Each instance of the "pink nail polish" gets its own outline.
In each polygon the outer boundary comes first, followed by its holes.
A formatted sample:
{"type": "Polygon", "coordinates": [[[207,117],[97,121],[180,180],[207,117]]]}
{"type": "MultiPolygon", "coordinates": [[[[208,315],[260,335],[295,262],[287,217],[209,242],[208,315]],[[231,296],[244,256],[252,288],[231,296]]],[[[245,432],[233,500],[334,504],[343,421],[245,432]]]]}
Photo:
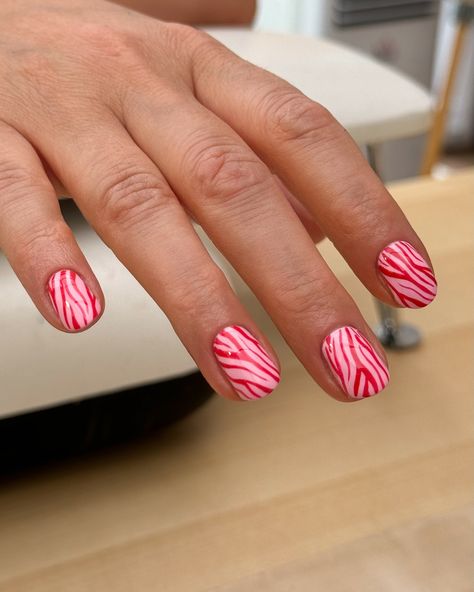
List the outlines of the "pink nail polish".
{"type": "Polygon", "coordinates": [[[385,247],[378,257],[378,268],[385,280],[397,303],[404,307],[413,308],[425,307],[434,300],[437,292],[437,283],[433,272],[427,262],[415,249],[411,244],[405,241],[396,241],[385,247]]]}
{"type": "Polygon", "coordinates": [[[253,335],[243,327],[236,324],[225,328],[214,338],[213,349],[216,358],[239,397],[244,400],[254,400],[262,398],[270,394],[276,387],[280,381],[280,372],[268,354],[253,335]]]}
{"type": "Polygon", "coordinates": [[[383,390],[388,383],[390,378],[388,370],[383,360],[376,352],[368,340],[356,328],[345,326],[331,332],[324,340],[322,348],[323,355],[327,362],[333,374],[339,383],[343,391],[351,398],[360,399],[372,396],[383,390]]]}
{"type": "Polygon", "coordinates": [[[100,301],[96,298],[79,275],[71,270],[64,269],[54,273],[49,280],[48,287],[50,298],[54,308],[61,322],[66,329],[70,331],[77,331],[86,328],[100,315],[101,309],[100,301]]]}

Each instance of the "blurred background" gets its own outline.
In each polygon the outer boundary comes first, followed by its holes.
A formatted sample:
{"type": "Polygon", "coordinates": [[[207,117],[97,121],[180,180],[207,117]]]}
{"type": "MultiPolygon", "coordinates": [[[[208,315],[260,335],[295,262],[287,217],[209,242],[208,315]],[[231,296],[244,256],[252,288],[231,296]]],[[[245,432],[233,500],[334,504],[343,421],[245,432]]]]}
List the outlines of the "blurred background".
{"type": "MultiPolygon", "coordinates": [[[[261,0],[258,4],[256,27],[262,30],[328,37],[369,54],[411,78],[436,96],[440,94],[448,72],[457,30],[459,4],[455,0],[439,2],[435,0],[261,0]]],[[[474,36],[471,28],[465,39],[452,94],[442,146],[447,156],[433,174],[445,174],[445,166],[461,166],[465,163],[473,163],[474,137],[474,36]]],[[[415,176],[419,173],[426,135],[387,143],[383,148],[383,155],[380,165],[384,179],[388,181],[415,176]]]]}

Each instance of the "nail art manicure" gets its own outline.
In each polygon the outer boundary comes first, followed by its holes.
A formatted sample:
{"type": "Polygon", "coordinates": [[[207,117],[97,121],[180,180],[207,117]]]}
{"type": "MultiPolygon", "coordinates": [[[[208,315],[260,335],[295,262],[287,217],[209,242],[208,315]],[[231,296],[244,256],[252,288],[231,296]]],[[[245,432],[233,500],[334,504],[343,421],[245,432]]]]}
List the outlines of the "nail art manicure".
{"type": "Polygon", "coordinates": [[[397,303],[404,307],[413,308],[425,307],[434,300],[437,292],[437,283],[433,272],[426,261],[415,249],[411,244],[405,241],[394,241],[382,250],[378,258],[378,268],[382,274],[397,303]]]}
{"type": "Polygon", "coordinates": [[[71,270],[64,269],[54,273],[49,280],[48,285],[49,295],[54,308],[61,322],[65,328],[71,331],[77,331],[83,329],[92,323],[99,315],[101,311],[100,301],[96,298],[79,275],[71,270]]]}
{"type": "Polygon", "coordinates": [[[351,398],[360,399],[372,396],[383,390],[388,383],[390,378],[388,370],[384,362],[367,339],[355,328],[347,326],[332,331],[324,340],[322,348],[323,355],[336,379],[345,393],[351,398]]]}
{"type": "Polygon", "coordinates": [[[262,398],[270,394],[276,387],[280,381],[280,372],[268,354],[253,335],[243,327],[236,324],[225,328],[214,338],[213,349],[216,358],[239,397],[244,400],[254,400],[262,398]]]}

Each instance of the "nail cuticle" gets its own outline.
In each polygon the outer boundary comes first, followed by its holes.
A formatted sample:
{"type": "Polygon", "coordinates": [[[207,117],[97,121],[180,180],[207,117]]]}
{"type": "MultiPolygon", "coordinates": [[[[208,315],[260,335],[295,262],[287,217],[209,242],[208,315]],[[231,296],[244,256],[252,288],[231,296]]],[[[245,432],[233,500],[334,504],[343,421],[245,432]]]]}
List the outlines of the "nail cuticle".
{"type": "Polygon", "coordinates": [[[80,331],[90,326],[99,316],[101,312],[101,307],[99,299],[93,294],[84,281],[77,273],[69,269],[62,269],[52,274],[47,284],[49,297],[56,314],[64,328],[72,332],[80,331]]]}
{"type": "Polygon", "coordinates": [[[379,393],[387,386],[390,378],[388,369],[383,359],[369,341],[356,328],[349,326],[344,326],[330,332],[324,340],[322,346],[322,354],[333,376],[346,396],[352,399],[357,400],[370,397],[379,393]]]}
{"type": "Polygon", "coordinates": [[[432,302],[436,296],[437,290],[437,283],[432,268],[416,249],[408,242],[399,240],[389,244],[381,251],[377,259],[377,268],[383,279],[384,286],[388,289],[395,302],[400,306],[408,308],[423,308],[432,302]]]}
{"type": "Polygon", "coordinates": [[[254,336],[246,329],[239,325],[232,325],[224,328],[217,334],[213,342],[213,351],[217,361],[239,398],[243,400],[257,400],[271,394],[280,381],[280,372],[268,353],[254,336]]]}

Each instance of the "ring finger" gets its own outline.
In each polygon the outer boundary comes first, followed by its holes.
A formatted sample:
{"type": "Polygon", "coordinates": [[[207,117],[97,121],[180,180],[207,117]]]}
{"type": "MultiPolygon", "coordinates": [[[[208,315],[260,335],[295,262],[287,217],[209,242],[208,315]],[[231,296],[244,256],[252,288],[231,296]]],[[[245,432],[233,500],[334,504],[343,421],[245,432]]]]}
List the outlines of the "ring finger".
{"type": "Polygon", "coordinates": [[[242,60],[224,47],[204,37],[200,50],[195,57],[195,92],[200,101],[230,125],[280,177],[287,187],[303,203],[361,280],[376,297],[393,305],[417,308],[427,306],[436,297],[437,285],[426,249],[397,204],[371,169],[353,140],[328,111],[279,78],[242,60]]]}
{"type": "Polygon", "coordinates": [[[285,338],[311,374],[329,393],[342,400],[371,396],[384,388],[388,381],[388,373],[381,348],[352,300],[325,263],[269,170],[230,127],[191,97],[173,96],[165,103],[155,104],[147,93],[138,93],[125,107],[125,124],[138,145],[157,162],[179,196],[218,247],[247,282],[276,322],[285,338]]]}
{"type": "Polygon", "coordinates": [[[271,347],[235,296],[223,273],[212,260],[193,228],[186,213],[158,168],[134,143],[118,120],[105,111],[96,128],[81,128],[79,116],[71,136],[58,130],[53,145],[47,143],[47,134],[39,133],[37,140],[56,175],[71,193],[85,216],[101,237],[165,312],[179,337],[209,382],[218,393],[230,399],[250,400],[262,398],[272,392],[280,380],[278,361],[271,347]],[[77,150],[77,144],[89,146],[87,150],[77,150]]]}

